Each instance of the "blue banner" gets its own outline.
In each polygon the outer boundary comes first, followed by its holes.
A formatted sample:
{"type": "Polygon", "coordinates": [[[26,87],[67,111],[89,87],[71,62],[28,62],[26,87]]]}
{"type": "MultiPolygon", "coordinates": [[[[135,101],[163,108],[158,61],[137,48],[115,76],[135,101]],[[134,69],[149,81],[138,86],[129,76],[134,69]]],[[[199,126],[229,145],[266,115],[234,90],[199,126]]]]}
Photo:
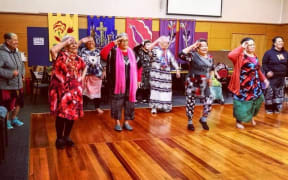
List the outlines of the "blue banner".
{"type": "Polygon", "coordinates": [[[49,60],[49,43],[48,32],[48,28],[36,27],[27,27],[27,32],[28,52],[28,66],[34,66],[38,65],[43,66],[50,66],[51,64],[51,62],[49,60]]]}
{"type": "Polygon", "coordinates": [[[93,37],[95,41],[96,45],[96,47],[101,49],[107,44],[112,41],[116,39],[117,33],[117,32],[115,29],[115,17],[110,17],[112,18],[106,17],[98,17],[94,16],[94,17],[87,16],[88,27],[87,31],[87,35],[89,35],[93,37]]]}

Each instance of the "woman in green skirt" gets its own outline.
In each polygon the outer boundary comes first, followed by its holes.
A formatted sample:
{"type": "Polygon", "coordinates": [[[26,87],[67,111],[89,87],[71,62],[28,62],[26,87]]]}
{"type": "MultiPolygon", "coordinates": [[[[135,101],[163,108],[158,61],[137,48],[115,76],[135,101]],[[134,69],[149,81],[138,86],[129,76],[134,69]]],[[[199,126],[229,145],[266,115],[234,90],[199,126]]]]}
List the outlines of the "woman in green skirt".
{"type": "Polygon", "coordinates": [[[269,87],[269,82],[261,71],[261,68],[257,57],[255,54],[255,41],[251,38],[248,37],[241,40],[241,46],[231,51],[228,55],[229,59],[233,62],[234,66],[234,70],[228,87],[233,94],[233,114],[236,119],[236,127],[244,130],[243,122],[251,122],[254,127],[257,123],[252,119],[258,113],[262,103],[264,100],[262,87],[260,82],[264,82],[265,88],[269,87]]]}

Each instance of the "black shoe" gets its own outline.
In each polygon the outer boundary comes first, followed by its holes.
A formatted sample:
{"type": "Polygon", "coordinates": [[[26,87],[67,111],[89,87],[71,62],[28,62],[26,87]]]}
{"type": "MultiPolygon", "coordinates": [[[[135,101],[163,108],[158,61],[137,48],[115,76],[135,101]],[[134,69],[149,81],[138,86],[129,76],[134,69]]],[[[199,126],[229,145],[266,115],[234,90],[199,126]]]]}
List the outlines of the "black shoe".
{"type": "Polygon", "coordinates": [[[200,119],[199,121],[201,124],[204,130],[209,130],[209,126],[208,126],[207,122],[202,122],[200,119]]]}
{"type": "Polygon", "coordinates": [[[65,145],[69,147],[73,147],[75,144],[69,137],[65,137],[64,139],[65,143],[65,145]]]}
{"type": "Polygon", "coordinates": [[[193,124],[188,124],[187,129],[192,131],[196,130],[195,129],[193,124]]]}
{"type": "Polygon", "coordinates": [[[65,141],[62,139],[56,139],[55,145],[57,149],[64,149],[65,147],[65,141]]]}

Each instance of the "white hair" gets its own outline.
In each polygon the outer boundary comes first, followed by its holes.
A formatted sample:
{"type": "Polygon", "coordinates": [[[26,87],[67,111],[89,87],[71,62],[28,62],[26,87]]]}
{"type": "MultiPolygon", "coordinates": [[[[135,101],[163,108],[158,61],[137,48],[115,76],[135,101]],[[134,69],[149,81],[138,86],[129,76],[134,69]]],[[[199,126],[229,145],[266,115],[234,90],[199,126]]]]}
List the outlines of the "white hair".
{"type": "Polygon", "coordinates": [[[169,42],[170,40],[169,36],[161,36],[160,38],[161,42],[169,42]]]}
{"type": "Polygon", "coordinates": [[[126,36],[124,37],[128,37],[128,34],[126,33],[121,33],[117,35],[116,39],[126,36]]]}
{"type": "Polygon", "coordinates": [[[72,36],[70,35],[66,35],[62,38],[61,42],[65,42],[67,39],[71,38],[76,39],[72,36]]]}

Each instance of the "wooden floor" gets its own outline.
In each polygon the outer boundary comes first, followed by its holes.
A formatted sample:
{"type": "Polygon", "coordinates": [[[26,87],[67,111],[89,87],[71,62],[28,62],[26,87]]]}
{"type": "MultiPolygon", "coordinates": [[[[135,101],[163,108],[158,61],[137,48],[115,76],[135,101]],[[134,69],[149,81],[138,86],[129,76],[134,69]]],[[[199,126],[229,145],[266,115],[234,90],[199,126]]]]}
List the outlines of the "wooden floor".
{"type": "Polygon", "coordinates": [[[113,130],[114,123],[110,118],[108,109],[102,116],[93,111],[85,112],[85,117],[77,121],[72,131],[72,139],[77,143],[75,147],[57,151],[54,145],[55,137],[54,118],[48,114],[31,114],[31,127],[29,177],[36,180],[48,179],[55,180],[73,179],[82,180],[89,179],[94,180],[117,179],[121,180],[136,179],[158,180],[165,179],[256,179],[267,180],[288,179],[288,105],[282,114],[266,115],[263,108],[255,119],[257,123],[256,128],[247,123],[245,130],[239,130],[235,128],[235,123],[232,117],[232,105],[215,105],[208,119],[211,131],[203,131],[198,121],[202,110],[201,106],[196,107],[194,120],[196,128],[195,132],[187,131],[186,125],[185,107],[175,107],[171,113],[162,113],[152,116],[149,109],[137,109],[135,113],[136,119],[131,124],[134,128],[133,132],[124,131],[120,133],[113,130]]]}

